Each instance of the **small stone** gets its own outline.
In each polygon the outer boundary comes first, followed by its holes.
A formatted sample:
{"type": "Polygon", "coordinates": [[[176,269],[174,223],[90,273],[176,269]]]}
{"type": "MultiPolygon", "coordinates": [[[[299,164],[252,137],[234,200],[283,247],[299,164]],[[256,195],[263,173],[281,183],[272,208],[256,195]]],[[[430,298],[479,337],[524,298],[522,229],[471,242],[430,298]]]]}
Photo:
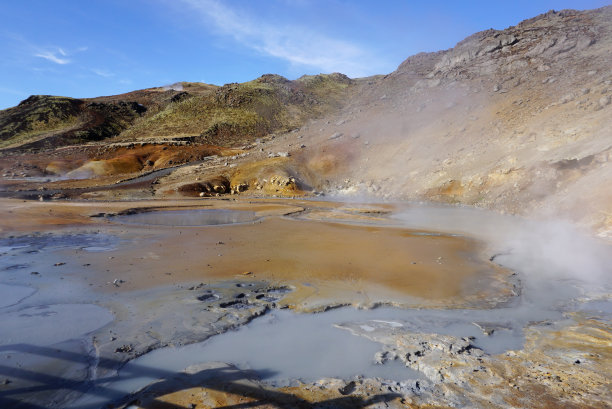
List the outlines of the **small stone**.
{"type": "Polygon", "coordinates": [[[133,346],[129,344],[125,344],[115,349],[115,353],[128,353],[133,351],[133,346]]]}
{"type": "Polygon", "coordinates": [[[338,390],[342,395],[348,395],[354,392],[356,388],[356,384],[353,380],[346,385],[338,390]]]}

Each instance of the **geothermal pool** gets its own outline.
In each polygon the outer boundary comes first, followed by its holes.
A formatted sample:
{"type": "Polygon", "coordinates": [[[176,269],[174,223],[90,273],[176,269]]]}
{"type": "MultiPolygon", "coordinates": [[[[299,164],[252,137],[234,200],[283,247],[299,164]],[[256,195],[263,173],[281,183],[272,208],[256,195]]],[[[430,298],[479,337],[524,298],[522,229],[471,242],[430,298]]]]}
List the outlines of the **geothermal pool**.
{"type": "Polygon", "coordinates": [[[128,215],[117,216],[117,220],[122,223],[158,226],[199,226],[220,225],[251,222],[258,219],[255,212],[234,210],[216,209],[192,209],[188,210],[150,211],[128,215]]]}
{"type": "Polygon", "coordinates": [[[219,202],[215,208],[143,211],[124,216],[91,219],[88,224],[30,232],[0,239],[0,379],[9,381],[0,388],[0,406],[97,408],[121,400],[155,381],[167,379],[195,365],[219,361],[243,370],[271,385],[284,386],[331,377],[349,380],[359,376],[409,383],[421,380],[427,376],[397,360],[375,363],[383,345],[367,337],[376,327],[387,326],[390,331],[424,334],[440,334],[468,340],[489,356],[523,348],[526,328],[535,323],[548,323],[553,327],[567,320],[567,312],[578,311],[610,321],[610,248],[561,223],[535,223],[465,208],[409,205],[290,202],[291,212],[266,204],[242,203],[240,210],[219,202]]]}

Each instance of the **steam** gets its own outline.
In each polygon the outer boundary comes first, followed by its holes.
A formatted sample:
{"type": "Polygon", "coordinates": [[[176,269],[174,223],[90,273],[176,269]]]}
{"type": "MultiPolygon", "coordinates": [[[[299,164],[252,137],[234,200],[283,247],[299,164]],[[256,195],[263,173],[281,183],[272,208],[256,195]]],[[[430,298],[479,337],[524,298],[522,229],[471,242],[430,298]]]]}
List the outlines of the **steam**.
{"type": "Polygon", "coordinates": [[[516,216],[503,215],[479,209],[464,207],[411,205],[403,208],[394,216],[403,226],[454,232],[474,237],[483,240],[487,246],[487,252],[494,256],[494,261],[520,273],[527,290],[532,292],[535,297],[539,291],[544,296],[552,296],[554,286],[560,291],[558,299],[571,298],[568,293],[570,287],[582,293],[593,297],[608,294],[612,288],[612,252],[609,245],[591,236],[567,221],[554,219],[542,220],[527,219],[516,216]]]}
{"type": "Polygon", "coordinates": [[[161,88],[165,91],[171,91],[169,90],[178,91],[183,91],[184,89],[183,85],[181,82],[177,82],[169,85],[164,86],[161,88]]]}

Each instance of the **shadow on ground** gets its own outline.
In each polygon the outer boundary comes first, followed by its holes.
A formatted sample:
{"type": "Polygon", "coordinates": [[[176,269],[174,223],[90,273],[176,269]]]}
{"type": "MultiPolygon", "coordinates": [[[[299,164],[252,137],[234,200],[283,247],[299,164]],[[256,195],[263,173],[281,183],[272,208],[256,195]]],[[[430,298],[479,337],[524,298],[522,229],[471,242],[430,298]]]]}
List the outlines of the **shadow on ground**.
{"type": "MultiPolygon", "coordinates": [[[[241,370],[225,364],[212,364],[203,369],[180,373],[139,365],[132,364],[121,371],[121,381],[126,382],[132,379],[144,376],[160,380],[135,394],[127,394],[106,385],[119,379],[114,375],[84,381],[72,379],[16,366],[0,365],[0,377],[11,380],[8,384],[0,385],[0,408],[31,409],[62,408],[70,402],[60,402],[68,395],[76,396],[80,393],[98,401],[93,403],[83,402],[78,409],[93,409],[126,407],[133,404],[145,409],[191,409],[194,405],[182,406],[165,402],[159,397],[191,388],[201,387],[231,395],[244,402],[215,407],[226,409],[265,407],[288,408],[364,408],[377,403],[388,402],[402,397],[398,394],[390,393],[375,395],[367,399],[349,395],[333,398],[312,402],[292,394],[272,389],[266,389],[258,382],[274,376],[275,372],[267,370],[254,372],[241,370]],[[112,403],[100,403],[100,399],[112,403]]],[[[50,347],[38,346],[27,344],[0,345],[0,354],[22,354],[31,358],[41,358],[59,359],[77,364],[89,361],[91,357],[78,353],[50,347]]],[[[112,372],[124,363],[119,360],[100,358],[96,367],[103,371],[108,369],[112,372]]]]}

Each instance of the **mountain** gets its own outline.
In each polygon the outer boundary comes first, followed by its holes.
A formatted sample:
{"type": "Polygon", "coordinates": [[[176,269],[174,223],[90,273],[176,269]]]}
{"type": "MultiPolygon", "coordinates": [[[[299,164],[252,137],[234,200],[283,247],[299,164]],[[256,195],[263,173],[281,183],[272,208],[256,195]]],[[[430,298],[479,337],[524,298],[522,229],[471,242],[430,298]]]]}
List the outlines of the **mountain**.
{"type": "MultiPolygon", "coordinates": [[[[182,83],[115,96],[90,99],[34,96],[0,114],[1,168],[4,175],[27,173],[38,175],[96,169],[87,175],[128,179],[144,172],[201,160],[211,153],[220,155],[203,163],[180,166],[151,186],[155,197],[233,193],[252,195],[294,195],[320,192],[350,197],[425,200],[473,205],[516,214],[564,217],[593,229],[603,238],[612,239],[612,107],[612,6],[594,10],[549,12],[503,30],[486,30],[470,36],[448,50],[411,56],[391,74],[353,80],[341,74],[307,76],[291,81],[276,75],[266,75],[247,83],[216,86],[194,83],[182,83]],[[110,166],[120,157],[130,162],[130,166],[110,166]],[[81,159],[71,161],[65,156],[79,151],[81,159]],[[23,163],[36,164],[25,170],[23,163]]],[[[75,182],[59,181],[56,186],[73,187],[75,182]]]]}
{"type": "Polygon", "coordinates": [[[249,82],[228,84],[221,87],[199,83],[178,83],[171,86],[148,89],[115,96],[86,99],[79,99],[41,95],[34,95],[23,101],[18,106],[0,112],[0,147],[22,150],[36,148],[50,148],[112,138],[116,140],[165,139],[171,140],[189,138],[225,146],[240,144],[276,131],[284,131],[301,125],[306,119],[326,113],[338,104],[353,81],[341,74],[304,76],[293,82],[283,77],[269,74],[249,82]]]}
{"type": "Polygon", "coordinates": [[[0,147],[7,148],[19,147],[24,148],[31,148],[52,147],[70,144],[101,140],[118,134],[129,127],[137,117],[146,112],[146,108],[139,103],[121,101],[113,104],[63,97],[43,95],[32,95],[17,106],[0,112],[0,147]]]}

